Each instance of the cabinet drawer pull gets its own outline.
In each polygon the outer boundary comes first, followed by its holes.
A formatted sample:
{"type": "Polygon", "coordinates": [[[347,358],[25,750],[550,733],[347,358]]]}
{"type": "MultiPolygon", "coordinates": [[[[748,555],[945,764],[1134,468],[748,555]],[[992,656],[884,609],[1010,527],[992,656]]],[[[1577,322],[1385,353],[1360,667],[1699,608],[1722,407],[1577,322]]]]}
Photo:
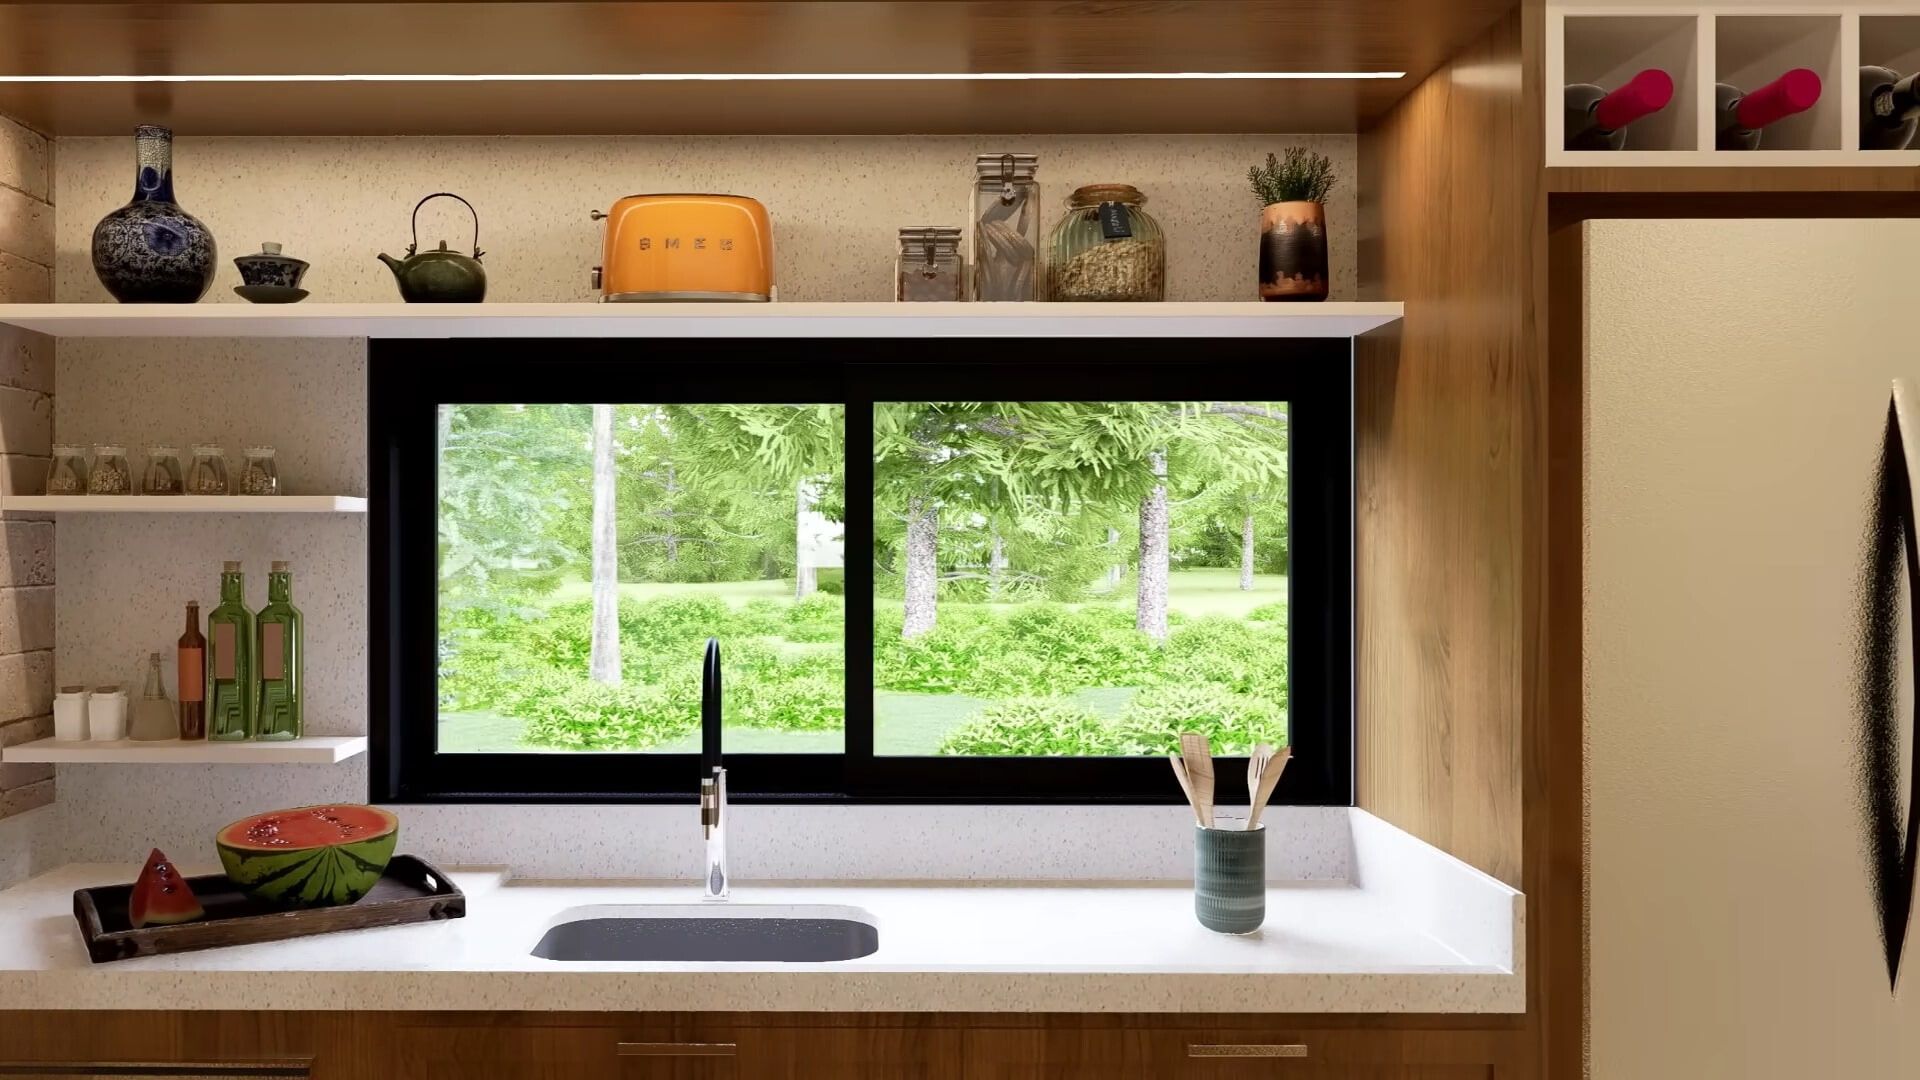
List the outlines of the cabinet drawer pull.
{"type": "Polygon", "coordinates": [[[734,1057],[737,1051],[737,1043],[661,1042],[619,1042],[616,1048],[617,1056],[656,1057],[734,1057]]]}
{"type": "Polygon", "coordinates": [[[1308,1058],[1308,1047],[1304,1044],[1188,1044],[1187,1053],[1189,1058],[1308,1058]]]}

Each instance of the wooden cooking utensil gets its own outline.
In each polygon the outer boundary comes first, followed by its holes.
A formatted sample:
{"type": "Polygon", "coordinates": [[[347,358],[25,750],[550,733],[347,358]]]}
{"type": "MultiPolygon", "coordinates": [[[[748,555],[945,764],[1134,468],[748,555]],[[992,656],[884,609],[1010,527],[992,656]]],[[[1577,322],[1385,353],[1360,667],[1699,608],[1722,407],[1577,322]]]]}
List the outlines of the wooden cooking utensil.
{"type": "Polygon", "coordinates": [[[1180,755],[1176,754],[1169,754],[1169,760],[1173,770],[1194,814],[1197,823],[1204,827],[1207,823],[1201,818],[1198,804],[1188,775],[1180,755]]]}
{"type": "Polygon", "coordinates": [[[1196,733],[1183,733],[1180,737],[1181,754],[1192,790],[1194,804],[1202,826],[1212,828],[1214,821],[1214,807],[1213,803],[1215,782],[1214,768],[1207,737],[1196,733]]]}
{"type": "Polygon", "coordinates": [[[1249,812],[1251,813],[1252,800],[1258,788],[1261,774],[1270,762],[1272,755],[1272,750],[1269,744],[1262,743],[1256,745],[1248,756],[1247,779],[1247,790],[1249,794],[1249,812]]]}
{"type": "Polygon", "coordinates": [[[1263,770],[1256,790],[1250,794],[1250,803],[1246,829],[1251,830],[1258,826],[1260,816],[1272,794],[1290,758],[1291,750],[1287,748],[1274,755],[1263,770]]]}

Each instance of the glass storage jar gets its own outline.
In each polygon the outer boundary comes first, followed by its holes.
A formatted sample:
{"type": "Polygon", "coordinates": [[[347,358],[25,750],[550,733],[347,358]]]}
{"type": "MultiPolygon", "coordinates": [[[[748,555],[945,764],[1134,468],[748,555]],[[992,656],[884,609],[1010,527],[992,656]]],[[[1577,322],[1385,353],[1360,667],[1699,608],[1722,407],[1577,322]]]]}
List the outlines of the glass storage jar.
{"type": "Polygon", "coordinates": [[[1069,209],[1050,235],[1048,269],[1050,299],[1060,301],[1160,301],[1164,299],[1165,237],[1158,223],[1141,209],[1147,197],[1130,185],[1090,185],[1075,190],[1068,200],[1069,209]]]}
{"type": "Polygon", "coordinates": [[[94,495],[126,495],[132,492],[132,477],[124,446],[101,444],[94,447],[94,458],[88,475],[87,492],[94,495]]]}
{"type": "Polygon", "coordinates": [[[228,476],[222,448],[215,445],[203,444],[192,447],[192,460],[186,475],[186,493],[194,495],[223,495],[228,493],[228,476]]]}
{"type": "Polygon", "coordinates": [[[169,446],[153,446],[148,448],[146,469],[143,476],[142,491],[148,495],[180,495],[184,489],[183,472],[177,448],[169,446]]]}
{"type": "Polygon", "coordinates": [[[274,448],[265,446],[245,447],[243,468],[238,485],[238,493],[245,495],[279,495],[279,489],[274,448]]]}
{"type": "Polygon", "coordinates": [[[88,470],[84,447],[60,444],[52,446],[52,458],[45,484],[45,495],[74,495],[85,494],[88,489],[88,470]]]}
{"type": "Polygon", "coordinates": [[[900,228],[896,291],[896,301],[960,301],[965,299],[964,259],[960,252],[962,228],[955,226],[924,226],[900,228]]]}
{"type": "Polygon", "coordinates": [[[1038,255],[1041,241],[1040,211],[1037,205],[1037,156],[1030,154],[981,155],[977,158],[973,208],[973,299],[981,301],[1019,301],[1039,299],[1038,255]]]}

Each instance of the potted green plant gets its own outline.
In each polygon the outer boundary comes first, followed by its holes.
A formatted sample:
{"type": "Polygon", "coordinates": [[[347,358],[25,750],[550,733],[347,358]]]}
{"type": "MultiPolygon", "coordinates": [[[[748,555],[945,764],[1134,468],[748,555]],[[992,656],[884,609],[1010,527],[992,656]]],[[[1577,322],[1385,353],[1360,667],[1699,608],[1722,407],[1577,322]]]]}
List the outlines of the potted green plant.
{"type": "Polygon", "coordinates": [[[1324,301],[1328,293],[1327,245],[1324,200],[1337,181],[1330,159],[1301,147],[1291,147],[1280,157],[1269,153],[1265,164],[1247,170],[1252,191],[1263,201],[1259,264],[1259,296],[1266,301],[1324,301]]]}

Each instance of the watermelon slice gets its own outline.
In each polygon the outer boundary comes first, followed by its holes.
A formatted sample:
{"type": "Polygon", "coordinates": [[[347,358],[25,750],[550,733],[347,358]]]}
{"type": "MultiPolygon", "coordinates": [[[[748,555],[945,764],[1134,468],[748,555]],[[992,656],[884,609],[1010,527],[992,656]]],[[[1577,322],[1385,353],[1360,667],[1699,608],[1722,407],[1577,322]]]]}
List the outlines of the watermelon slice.
{"type": "Polygon", "coordinates": [[[159,849],[153,849],[132,889],[129,901],[129,917],[131,928],[138,929],[154,925],[175,925],[204,918],[205,911],[190,887],[169,859],[159,849]]]}
{"type": "Polygon", "coordinates": [[[275,811],[246,818],[224,827],[216,837],[217,847],[228,878],[251,899],[280,906],[306,908],[350,904],[362,898],[378,882],[397,845],[398,820],[392,813],[368,805],[334,804],[275,811]]]}

